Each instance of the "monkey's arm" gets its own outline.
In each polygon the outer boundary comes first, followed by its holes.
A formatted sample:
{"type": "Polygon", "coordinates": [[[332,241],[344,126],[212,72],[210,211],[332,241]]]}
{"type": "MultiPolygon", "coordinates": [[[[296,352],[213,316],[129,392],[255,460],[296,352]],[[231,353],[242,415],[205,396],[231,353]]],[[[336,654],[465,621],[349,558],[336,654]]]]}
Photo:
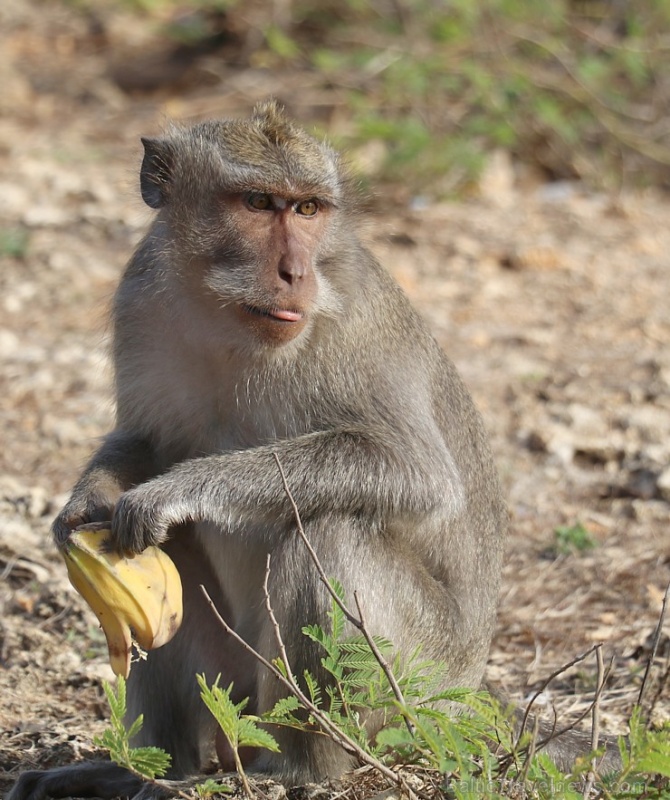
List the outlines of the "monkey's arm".
{"type": "Polygon", "coordinates": [[[457,515],[464,502],[464,492],[456,466],[447,448],[438,437],[420,443],[406,435],[401,443],[397,433],[366,428],[365,432],[353,430],[314,433],[257,448],[190,460],[177,465],[168,472],[128,491],[120,499],[114,512],[112,532],[120,549],[139,552],[148,546],[165,540],[169,526],[188,521],[210,521],[230,529],[252,519],[266,519],[276,524],[289,524],[293,516],[274,457],[275,452],[284,469],[291,492],[304,519],[323,513],[361,516],[376,521],[389,520],[399,515],[426,514],[439,508],[442,515],[457,515]]]}
{"type": "Polygon", "coordinates": [[[115,506],[120,496],[130,488],[149,479],[157,473],[153,451],[149,443],[140,437],[117,430],[108,436],[102,446],[93,457],[72,491],[72,495],[54,522],[52,529],[57,543],[61,544],[67,539],[73,529],[84,523],[110,520],[115,506]]]}

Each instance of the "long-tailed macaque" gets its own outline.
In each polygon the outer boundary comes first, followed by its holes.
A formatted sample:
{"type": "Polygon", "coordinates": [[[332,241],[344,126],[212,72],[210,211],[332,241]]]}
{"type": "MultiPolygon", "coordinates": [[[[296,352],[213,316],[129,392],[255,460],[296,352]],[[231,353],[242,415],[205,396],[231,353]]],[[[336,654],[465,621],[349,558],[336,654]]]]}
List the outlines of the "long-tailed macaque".
{"type": "MultiPolygon", "coordinates": [[[[159,213],[124,273],[113,304],[116,426],[92,459],[53,527],[59,544],[81,523],[111,519],[114,542],[121,551],[139,552],[153,543],[165,547],[178,565],[184,583],[185,620],[174,640],[133,665],[128,685],[130,719],[145,715],[139,743],[160,746],[173,755],[172,777],[196,773],[215,740],[214,722],[199,697],[196,672],[234,684],[236,698],[249,696],[255,712],[267,711],[282,696],[283,688],[224,633],[198,589],[202,582],[233,629],[270,660],[278,654],[275,636],[265,608],[262,588],[267,554],[271,554],[269,593],[294,673],[322,675],[321,655],[300,631],[306,623],[328,624],[329,599],[301,537],[273,454],[279,457],[306,531],[327,574],[360,595],[370,630],[391,640],[401,655],[421,646],[422,657],[445,663],[447,685],[477,687],[482,680],[494,626],[507,514],[481,419],[455,370],[397,286],[358,239],[356,193],[336,153],[295,126],[274,103],[258,105],[250,119],[203,123],[143,141],[145,152],[140,175],[142,198],[159,213]]],[[[325,737],[278,728],[279,754],[262,753],[248,766],[293,784],[339,775],[352,766],[351,757],[325,737]]],[[[111,764],[83,764],[43,773],[26,773],[13,791],[12,800],[92,793],[103,798],[136,791],[138,781],[111,764]]]]}

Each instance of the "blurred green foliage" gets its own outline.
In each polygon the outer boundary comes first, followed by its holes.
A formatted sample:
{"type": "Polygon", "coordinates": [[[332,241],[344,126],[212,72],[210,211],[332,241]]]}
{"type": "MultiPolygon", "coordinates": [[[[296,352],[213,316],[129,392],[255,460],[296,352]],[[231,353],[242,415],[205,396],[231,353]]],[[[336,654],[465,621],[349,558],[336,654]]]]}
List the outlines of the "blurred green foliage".
{"type": "Polygon", "coordinates": [[[30,236],[27,230],[17,227],[0,228],[0,256],[6,256],[18,259],[24,258],[28,252],[30,236]]]}
{"type": "Polygon", "coordinates": [[[350,112],[351,123],[339,142],[363,153],[375,144],[374,169],[379,177],[412,183],[414,191],[439,195],[467,191],[476,181],[492,150],[504,147],[519,164],[529,165],[548,179],[582,179],[595,186],[615,189],[624,183],[670,185],[670,0],[432,0],[118,0],[146,13],[192,10],[223,14],[236,32],[253,29],[260,37],[247,57],[256,66],[305,69],[314,73],[321,85],[336,93],[338,103],[350,112]]]}
{"type": "Polygon", "coordinates": [[[556,528],[554,532],[555,538],[555,548],[557,555],[582,554],[596,547],[597,543],[593,536],[582,523],[578,522],[570,526],[560,526],[556,528]]]}

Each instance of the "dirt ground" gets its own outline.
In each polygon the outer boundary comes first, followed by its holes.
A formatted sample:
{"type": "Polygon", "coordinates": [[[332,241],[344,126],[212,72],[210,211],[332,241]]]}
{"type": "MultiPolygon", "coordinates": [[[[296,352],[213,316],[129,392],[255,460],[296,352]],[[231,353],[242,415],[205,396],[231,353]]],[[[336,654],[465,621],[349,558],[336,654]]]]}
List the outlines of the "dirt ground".
{"type": "MultiPolygon", "coordinates": [[[[522,175],[500,154],[483,177],[478,196],[465,202],[433,204],[418,198],[403,207],[376,196],[377,216],[365,232],[371,246],[404,287],[462,373],[486,419],[509,500],[511,525],[497,633],[488,676],[518,700],[530,695],[554,669],[601,641],[613,671],[602,705],[602,728],[619,733],[637,696],[670,569],[670,200],[653,192],[602,196],[574,184],[541,184],[522,175]],[[556,553],[554,529],[579,522],[590,532],[596,546],[584,552],[556,553]]],[[[139,136],[157,134],[167,116],[187,120],[246,113],[255,100],[274,94],[305,124],[342,125],[342,103],[336,87],[320,87],[316,76],[198,61],[194,74],[148,88],[125,85],[120,74],[150,74],[146,52],[159,68],[165,56],[150,30],[119,14],[101,24],[69,4],[5,0],[0,12],[0,449],[0,791],[8,787],[22,769],[65,762],[93,751],[92,738],[105,724],[100,679],[110,676],[103,639],[92,615],[70,588],[48,533],[50,521],[112,417],[106,319],[109,300],[125,262],[151,216],[138,194],[139,136]]],[[[593,659],[554,680],[545,696],[566,719],[586,706],[596,677],[593,659]]],[[[662,635],[648,698],[657,721],[670,718],[670,637],[662,635]]]]}

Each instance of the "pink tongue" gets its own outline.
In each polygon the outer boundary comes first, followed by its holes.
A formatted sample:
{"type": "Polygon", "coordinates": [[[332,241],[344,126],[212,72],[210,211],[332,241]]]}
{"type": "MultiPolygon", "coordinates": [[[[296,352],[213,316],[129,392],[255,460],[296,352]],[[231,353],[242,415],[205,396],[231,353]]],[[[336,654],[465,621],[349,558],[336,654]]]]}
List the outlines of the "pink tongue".
{"type": "Polygon", "coordinates": [[[301,313],[285,310],[272,310],[272,316],[278,319],[286,321],[299,321],[302,317],[301,313]]]}

